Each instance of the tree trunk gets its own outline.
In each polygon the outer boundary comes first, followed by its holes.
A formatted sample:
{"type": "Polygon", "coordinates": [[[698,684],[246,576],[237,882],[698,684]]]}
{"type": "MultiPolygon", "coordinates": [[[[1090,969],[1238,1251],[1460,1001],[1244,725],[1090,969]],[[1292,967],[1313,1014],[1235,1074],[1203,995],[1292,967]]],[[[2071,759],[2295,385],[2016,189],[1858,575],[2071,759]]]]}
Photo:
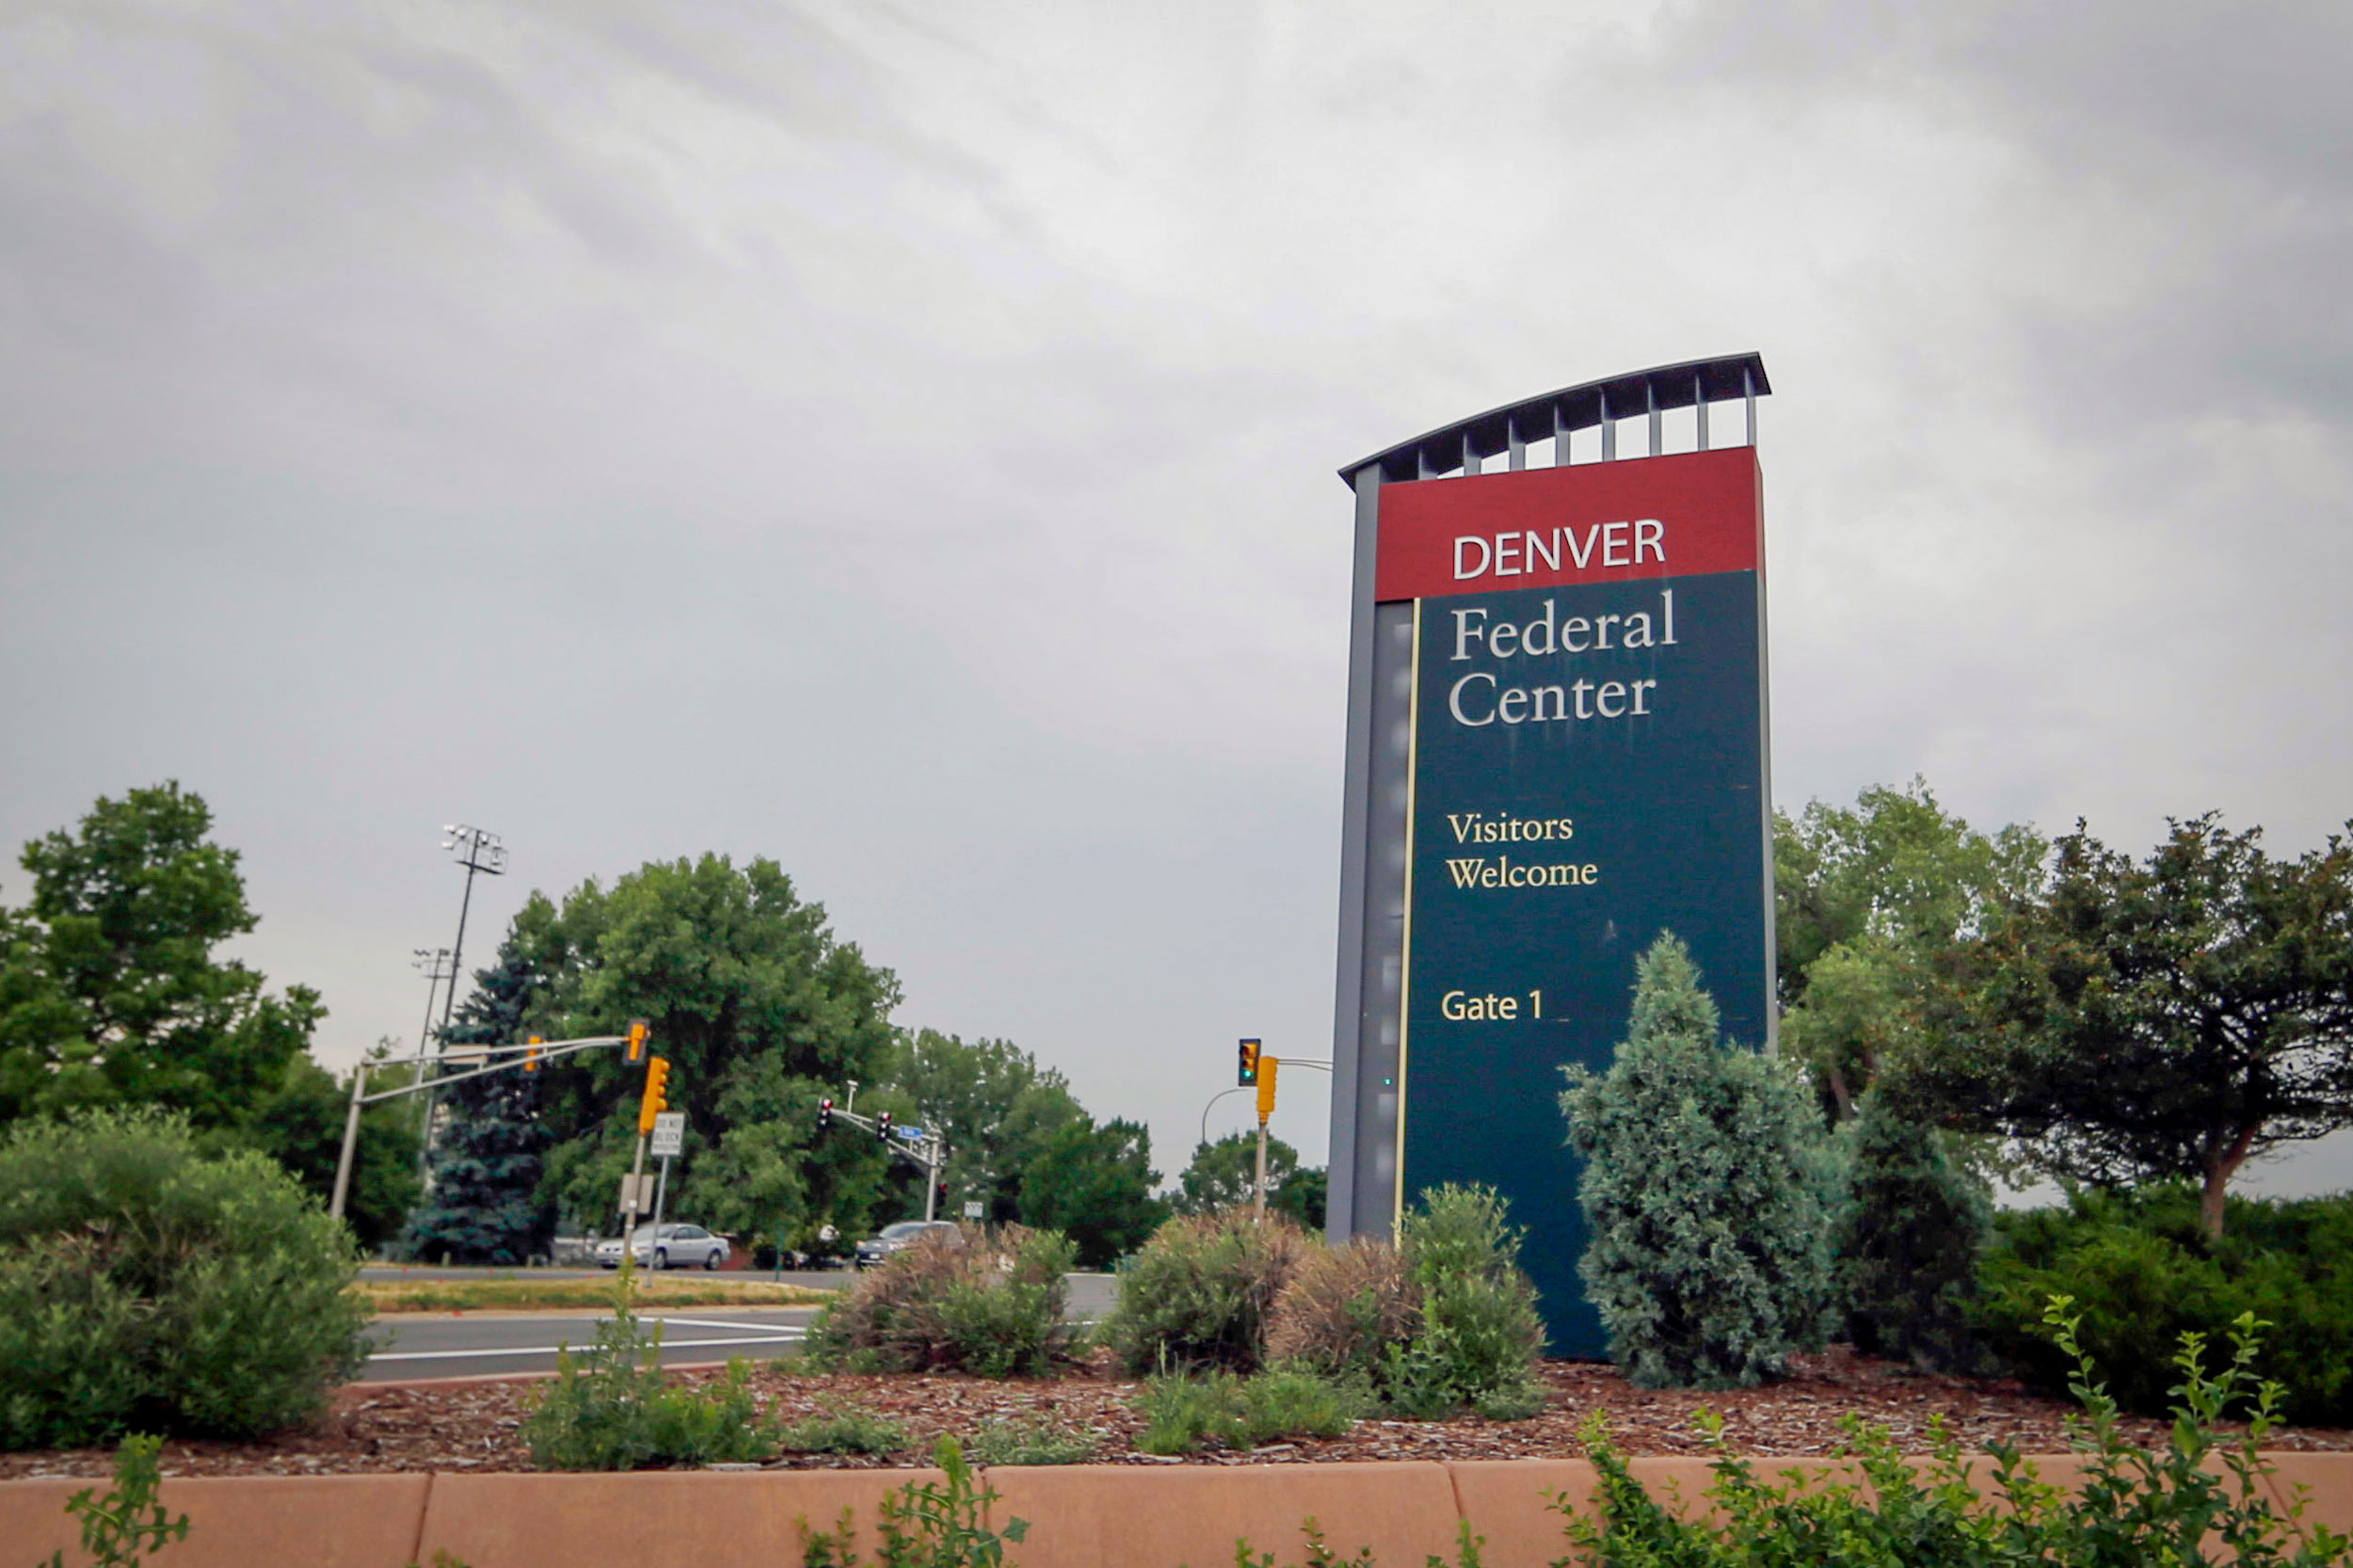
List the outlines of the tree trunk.
{"type": "Polygon", "coordinates": [[[2224,1234],[2225,1204],[2229,1183],[2245,1162],[2260,1128],[2260,1123],[2240,1128],[2226,1147],[2209,1159],[2201,1196],[2201,1216],[2204,1230],[2211,1240],[2219,1240],[2224,1234]]]}

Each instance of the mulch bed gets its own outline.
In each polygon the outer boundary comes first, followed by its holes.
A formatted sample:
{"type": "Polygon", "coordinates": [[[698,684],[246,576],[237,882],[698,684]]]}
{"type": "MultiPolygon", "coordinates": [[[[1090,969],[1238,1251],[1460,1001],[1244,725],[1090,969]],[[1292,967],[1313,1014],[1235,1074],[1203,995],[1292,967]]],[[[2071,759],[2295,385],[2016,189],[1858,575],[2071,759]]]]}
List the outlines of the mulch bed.
{"type": "MultiPolygon", "coordinates": [[[[1691,1419],[1703,1406],[1721,1413],[1733,1448],[1754,1456],[1828,1456],[1842,1440],[1838,1418],[1850,1413],[1887,1429],[1906,1452],[1927,1451],[1930,1419],[1938,1415],[1967,1449],[2000,1441],[2032,1454],[2065,1450],[2068,1406],[2009,1383],[1930,1375],[1836,1349],[1799,1359],[1791,1378],[1764,1389],[1712,1394],[1635,1390],[1609,1365],[1555,1360],[1541,1369],[1551,1395],[1546,1411],[1529,1420],[1502,1424],[1469,1416],[1441,1422],[1363,1420],[1342,1438],[1275,1443],[1250,1452],[1170,1460],[1138,1453],[1133,1443],[1144,1423],[1132,1407],[1137,1385],[1102,1361],[1057,1380],[997,1383],[957,1376],[802,1375],[785,1362],[756,1366],[752,1383],[761,1403],[793,1421],[835,1407],[890,1416],[910,1431],[917,1447],[888,1459],[787,1453],[769,1467],[892,1467],[922,1464],[938,1435],[968,1437],[984,1421],[1044,1422],[1094,1436],[1096,1463],[1202,1464],[1579,1457],[1578,1429],[1598,1409],[1620,1450],[1635,1455],[1692,1455],[1710,1451],[1691,1419]]],[[[165,1475],[199,1476],[530,1470],[529,1458],[516,1432],[535,1379],[413,1384],[360,1384],[343,1389],[318,1426],[258,1442],[171,1441],[160,1455],[165,1475]]],[[[108,1474],[106,1450],[0,1454],[0,1480],[108,1474]]],[[[2279,1429],[2265,1446],[2283,1450],[2353,1450],[2353,1431],[2279,1429]]],[[[2127,1434],[2151,1446],[2164,1441],[2164,1422],[2128,1418],[2127,1434]]]]}

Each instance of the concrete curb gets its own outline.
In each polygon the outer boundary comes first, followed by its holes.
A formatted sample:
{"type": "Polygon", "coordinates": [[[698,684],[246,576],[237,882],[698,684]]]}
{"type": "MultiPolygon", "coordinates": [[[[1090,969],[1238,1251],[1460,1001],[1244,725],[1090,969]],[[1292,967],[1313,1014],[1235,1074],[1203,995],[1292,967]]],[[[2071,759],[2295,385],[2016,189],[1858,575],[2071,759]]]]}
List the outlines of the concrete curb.
{"type": "MultiPolygon", "coordinates": [[[[938,1480],[937,1470],[880,1469],[469,1475],[463,1473],[167,1479],[162,1502],[193,1520],[189,1539],[166,1549],[163,1568],[407,1568],[445,1551],[475,1568],[595,1568],[646,1561],[695,1562],[697,1568],[776,1568],[800,1561],[799,1524],[829,1529],[852,1510],[861,1556],[872,1557],[880,1499],[909,1481],[938,1480]]],[[[1383,1568],[1411,1568],[1432,1553],[1450,1562],[1461,1521],[1486,1539],[1485,1560],[1498,1568],[1551,1562],[1565,1554],[1561,1519],[1545,1494],[1589,1499],[1597,1475],[1584,1460],[997,1468],[986,1477],[1001,1495],[994,1521],[1032,1520],[1031,1537],[1007,1554],[1021,1568],[1219,1568],[1232,1562],[1238,1536],[1289,1562],[1304,1557],[1303,1522],[1320,1520],[1329,1546],[1343,1559],[1369,1545],[1383,1568]]],[[[20,1560],[44,1560],[56,1549],[79,1565],[78,1529],[63,1509],[86,1478],[0,1481],[0,1539],[20,1560]]],[[[2307,1521],[2353,1531],[2353,1453],[2277,1453],[2270,1486],[2282,1510],[2298,1486],[2308,1489],[2307,1521]]],[[[1631,1470],[1656,1496],[1698,1505],[1711,1474],[1705,1459],[1666,1457],[1632,1460],[1631,1470]]],[[[2042,1479],[2066,1485],[2081,1472],[2077,1455],[2038,1457],[2042,1479]]],[[[1761,1460],[1761,1469],[1821,1468],[1820,1461],[1761,1460]]]]}

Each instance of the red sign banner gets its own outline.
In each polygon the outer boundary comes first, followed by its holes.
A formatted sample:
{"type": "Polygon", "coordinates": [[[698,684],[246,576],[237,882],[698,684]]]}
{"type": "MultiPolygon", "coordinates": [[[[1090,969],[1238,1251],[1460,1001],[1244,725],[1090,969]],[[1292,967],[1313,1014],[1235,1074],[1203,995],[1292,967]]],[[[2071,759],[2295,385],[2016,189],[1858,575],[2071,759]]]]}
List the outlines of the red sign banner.
{"type": "Polygon", "coordinates": [[[1760,569],[1762,559],[1761,481],[1753,449],[1740,448],[1457,478],[1385,484],[1381,488],[1375,599],[1385,601],[1475,592],[1760,569]]]}

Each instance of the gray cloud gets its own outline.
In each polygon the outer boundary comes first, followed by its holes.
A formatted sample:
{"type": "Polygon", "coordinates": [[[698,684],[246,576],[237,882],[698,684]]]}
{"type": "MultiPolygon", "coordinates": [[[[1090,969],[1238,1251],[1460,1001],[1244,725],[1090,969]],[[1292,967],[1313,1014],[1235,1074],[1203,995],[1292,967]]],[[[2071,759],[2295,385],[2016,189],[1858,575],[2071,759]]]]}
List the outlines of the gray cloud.
{"type": "MultiPolygon", "coordinates": [[[[2323,8],[1770,8],[1728,4],[1585,11],[1399,7],[1348,16],[1229,5],[1170,14],[1056,8],[403,7],[326,16],[303,8],[21,7],[0,24],[0,716],[10,738],[0,839],[67,822],[97,792],[171,775],[206,792],[248,858],[269,972],[328,991],[327,1055],[416,1027],[408,947],[445,940],[456,891],[431,831],[458,816],[507,833],[516,874],[489,892],[474,952],[522,893],[707,848],[775,856],[909,987],[905,1021],[1016,1037],[1068,1071],[1098,1112],[1150,1116],[1165,1166],[1178,1161],[1237,1033],[1320,1055],[1329,1033],[1347,519],[1337,464],[1470,408],[1639,364],[1758,346],[1781,389],[1765,408],[1779,795],[1788,804],[1922,772],[1973,819],[2073,820],[2136,845],[2171,813],[2219,806],[2297,848],[2346,818],[2347,339],[2334,275],[2347,228],[2346,21],[2323,8]]],[[[1287,1098],[1283,1130],[1321,1157],[1321,1121],[1287,1098]]]]}

